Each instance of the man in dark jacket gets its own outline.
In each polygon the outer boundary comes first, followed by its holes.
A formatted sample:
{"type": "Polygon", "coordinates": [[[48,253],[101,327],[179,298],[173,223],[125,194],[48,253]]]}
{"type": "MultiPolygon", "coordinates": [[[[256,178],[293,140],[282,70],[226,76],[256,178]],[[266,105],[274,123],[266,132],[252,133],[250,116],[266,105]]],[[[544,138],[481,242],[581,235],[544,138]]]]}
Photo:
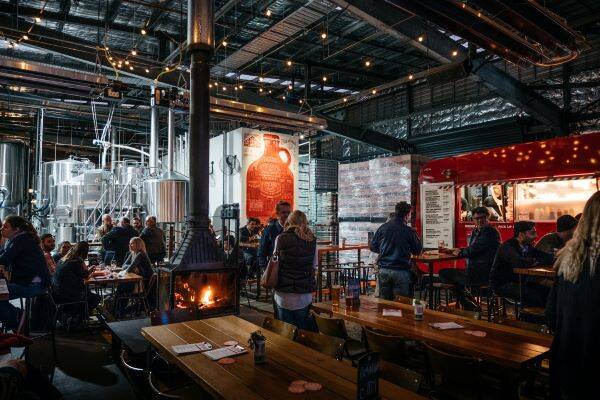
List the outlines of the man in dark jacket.
{"type": "Polygon", "coordinates": [[[372,239],[369,250],[379,254],[378,262],[379,268],[379,289],[380,297],[392,301],[397,295],[409,296],[411,289],[411,255],[419,255],[422,250],[422,244],[415,230],[407,225],[411,211],[411,205],[405,202],[400,202],[395,205],[395,218],[379,227],[372,239]]]}
{"type": "Polygon", "coordinates": [[[260,222],[257,218],[249,217],[246,225],[240,229],[240,246],[242,246],[243,250],[244,261],[247,269],[247,276],[251,277],[257,272],[257,250],[255,247],[251,247],[252,243],[250,243],[258,238],[258,226],[260,222]]]}
{"type": "Polygon", "coordinates": [[[467,259],[467,267],[466,271],[454,268],[441,269],[439,272],[440,279],[444,282],[455,285],[455,292],[458,300],[464,309],[473,310],[476,308],[474,299],[470,292],[466,291],[464,286],[471,285],[479,286],[484,284],[488,284],[490,272],[498,249],[501,241],[500,235],[497,229],[489,224],[490,211],[485,207],[478,207],[472,210],[472,215],[476,225],[469,238],[467,247],[459,250],[458,254],[467,259]]]}
{"type": "Polygon", "coordinates": [[[166,255],[165,236],[163,230],[157,226],[157,221],[155,216],[150,216],[146,218],[145,224],[146,226],[142,231],[140,236],[144,242],[146,247],[148,257],[152,263],[163,261],[166,255]]]}
{"type": "Polygon", "coordinates": [[[543,252],[554,255],[556,251],[563,248],[567,242],[571,239],[578,224],[578,220],[572,216],[567,214],[560,216],[557,220],[557,228],[556,232],[552,232],[545,235],[538,241],[535,247],[543,252]]]}
{"type": "Polygon", "coordinates": [[[291,205],[286,201],[280,201],[276,206],[276,213],[277,219],[271,222],[265,229],[261,238],[257,254],[261,270],[266,267],[268,258],[272,256],[274,249],[275,238],[283,231],[285,223],[291,211],[291,205]]]}
{"type": "Polygon", "coordinates": [[[119,226],[112,228],[112,230],[102,237],[101,242],[105,251],[110,251],[114,252],[114,258],[118,265],[121,266],[125,259],[129,250],[129,243],[130,239],[137,236],[137,231],[131,226],[129,218],[123,216],[119,226]]]}
{"type": "MultiPolygon", "coordinates": [[[[502,243],[499,249],[490,274],[490,285],[492,289],[497,295],[518,301],[520,297],[519,285],[517,276],[513,271],[514,268],[526,268],[538,265],[551,265],[553,262],[553,256],[536,249],[533,245],[537,235],[534,222],[528,221],[519,221],[514,224],[514,237],[502,243]]],[[[532,282],[528,282],[523,286],[522,300],[523,306],[544,306],[546,299],[548,290],[532,282]]]]}

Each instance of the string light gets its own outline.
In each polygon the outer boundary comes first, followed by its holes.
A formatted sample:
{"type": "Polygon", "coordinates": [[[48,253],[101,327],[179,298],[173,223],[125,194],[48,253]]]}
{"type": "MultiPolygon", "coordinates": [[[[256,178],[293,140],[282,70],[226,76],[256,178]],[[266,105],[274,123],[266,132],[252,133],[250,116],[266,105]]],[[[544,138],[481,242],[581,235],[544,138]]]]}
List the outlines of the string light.
{"type": "Polygon", "coordinates": [[[238,87],[236,86],[234,86],[234,90],[237,91],[238,89],[238,87]]]}
{"type": "Polygon", "coordinates": [[[299,104],[302,104],[303,102],[303,100],[301,99],[299,99],[299,104]]]}
{"type": "Polygon", "coordinates": [[[127,60],[125,61],[125,65],[129,65],[130,62],[127,60]]]}
{"type": "Polygon", "coordinates": [[[227,91],[227,87],[225,86],[223,86],[222,89],[223,91],[227,91]]]}
{"type": "Polygon", "coordinates": [[[409,80],[412,80],[413,79],[413,75],[411,73],[408,77],[409,80]]]}
{"type": "Polygon", "coordinates": [[[28,35],[24,35],[22,36],[23,40],[28,40],[29,39],[28,35]]]}
{"type": "Polygon", "coordinates": [[[137,51],[136,50],[132,50],[131,53],[134,57],[135,56],[137,55],[137,51]]]}
{"type": "Polygon", "coordinates": [[[292,66],[292,62],[293,61],[289,60],[286,62],[287,66],[292,66]]]}
{"type": "Polygon", "coordinates": [[[35,21],[36,23],[40,23],[41,22],[41,18],[39,17],[35,17],[35,21]]]}
{"type": "Polygon", "coordinates": [[[374,88],[372,91],[372,94],[376,94],[376,90],[374,88]]]}
{"type": "Polygon", "coordinates": [[[132,66],[130,66],[129,69],[132,70],[135,68],[132,66]]]}
{"type": "Polygon", "coordinates": [[[210,83],[209,84],[209,88],[212,88],[213,85],[210,83]]]}
{"type": "Polygon", "coordinates": [[[113,59],[112,55],[111,57],[108,58],[110,62],[111,61],[113,60],[113,59]]]}
{"type": "Polygon", "coordinates": [[[423,42],[424,38],[421,34],[419,37],[418,35],[418,40],[419,42],[423,42]]]}
{"type": "Polygon", "coordinates": [[[271,94],[272,94],[272,90],[269,90],[268,93],[271,94]]]}
{"type": "Polygon", "coordinates": [[[293,88],[291,84],[289,85],[288,86],[288,90],[292,90],[293,88]]]}
{"type": "Polygon", "coordinates": [[[456,57],[458,55],[458,51],[457,50],[453,50],[451,54],[452,54],[453,57],[456,57]]]}
{"type": "Polygon", "coordinates": [[[285,100],[286,99],[285,95],[282,95],[282,100],[285,100]]]}
{"type": "Polygon", "coordinates": [[[223,47],[227,47],[228,43],[225,41],[222,42],[223,47]]]}
{"type": "Polygon", "coordinates": [[[305,135],[304,134],[300,134],[299,137],[302,141],[303,140],[305,139],[305,135]]]}
{"type": "Polygon", "coordinates": [[[365,66],[368,67],[371,65],[371,61],[367,60],[366,62],[365,60],[365,66]]]}
{"type": "Polygon", "coordinates": [[[12,43],[14,49],[18,48],[18,43],[14,42],[15,43],[12,43]]]}
{"type": "Polygon", "coordinates": [[[326,82],[327,80],[327,76],[323,76],[322,78],[323,82],[326,82]]]}
{"type": "Polygon", "coordinates": [[[164,70],[168,72],[169,71],[169,67],[167,66],[166,65],[164,69],[166,69],[164,70]]]}
{"type": "Polygon", "coordinates": [[[270,9],[267,9],[266,12],[266,16],[269,17],[273,14],[272,13],[270,9]]]}
{"type": "Polygon", "coordinates": [[[147,67],[145,70],[146,73],[149,73],[150,71],[147,67]]]}
{"type": "Polygon", "coordinates": [[[243,87],[240,83],[239,88],[241,91],[243,88],[243,87]]]}
{"type": "Polygon", "coordinates": [[[321,32],[321,37],[323,40],[327,38],[327,33],[323,32],[322,34],[321,32]]]}
{"type": "Polygon", "coordinates": [[[147,33],[147,31],[146,30],[142,28],[140,32],[142,35],[146,35],[147,33]]]}
{"type": "Polygon", "coordinates": [[[343,102],[347,102],[347,98],[344,97],[343,100],[343,102]]]}
{"type": "Polygon", "coordinates": [[[259,82],[263,82],[263,78],[261,75],[259,78],[259,82]]]}
{"type": "Polygon", "coordinates": [[[259,92],[263,93],[261,92],[263,92],[263,88],[259,88],[259,92]]]}

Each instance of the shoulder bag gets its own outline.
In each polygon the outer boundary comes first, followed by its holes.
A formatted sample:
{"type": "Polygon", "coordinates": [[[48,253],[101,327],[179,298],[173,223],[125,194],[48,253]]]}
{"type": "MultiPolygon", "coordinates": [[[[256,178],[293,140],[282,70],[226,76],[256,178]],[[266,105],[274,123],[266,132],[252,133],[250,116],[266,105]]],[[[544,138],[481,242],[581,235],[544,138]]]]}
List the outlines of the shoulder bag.
{"type": "Polygon", "coordinates": [[[260,283],[262,287],[268,289],[272,289],[276,287],[278,282],[279,264],[279,253],[277,248],[278,242],[278,236],[275,240],[274,249],[273,255],[269,259],[267,266],[261,277],[260,283]]]}

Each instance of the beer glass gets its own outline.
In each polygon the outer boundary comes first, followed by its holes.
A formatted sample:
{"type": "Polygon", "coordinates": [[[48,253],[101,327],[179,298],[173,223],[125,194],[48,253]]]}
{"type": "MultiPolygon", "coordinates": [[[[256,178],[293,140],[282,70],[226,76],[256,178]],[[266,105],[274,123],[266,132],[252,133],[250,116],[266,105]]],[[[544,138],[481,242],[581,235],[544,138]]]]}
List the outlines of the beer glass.
{"type": "Polygon", "coordinates": [[[341,287],[340,285],[332,285],[332,294],[331,292],[332,300],[332,306],[337,307],[339,307],[340,303],[341,287]]]}

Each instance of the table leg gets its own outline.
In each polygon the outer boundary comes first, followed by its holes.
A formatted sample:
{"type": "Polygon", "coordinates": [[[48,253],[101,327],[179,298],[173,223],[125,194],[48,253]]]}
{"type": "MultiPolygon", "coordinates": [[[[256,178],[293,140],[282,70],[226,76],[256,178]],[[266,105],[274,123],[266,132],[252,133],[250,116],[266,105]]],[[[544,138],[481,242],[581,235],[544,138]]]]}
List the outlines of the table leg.
{"type": "Polygon", "coordinates": [[[433,281],[433,262],[428,262],[430,263],[427,263],[429,271],[429,289],[428,287],[429,307],[430,309],[434,309],[434,303],[433,294],[434,290],[433,281]]]}
{"type": "Polygon", "coordinates": [[[519,304],[515,307],[516,309],[516,318],[519,319],[519,310],[521,306],[523,303],[523,282],[522,274],[518,274],[519,276],[519,304]]]}
{"type": "Polygon", "coordinates": [[[318,301],[321,302],[323,297],[322,294],[322,261],[320,255],[318,255],[317,276],[317,291],[318,301]]]}

